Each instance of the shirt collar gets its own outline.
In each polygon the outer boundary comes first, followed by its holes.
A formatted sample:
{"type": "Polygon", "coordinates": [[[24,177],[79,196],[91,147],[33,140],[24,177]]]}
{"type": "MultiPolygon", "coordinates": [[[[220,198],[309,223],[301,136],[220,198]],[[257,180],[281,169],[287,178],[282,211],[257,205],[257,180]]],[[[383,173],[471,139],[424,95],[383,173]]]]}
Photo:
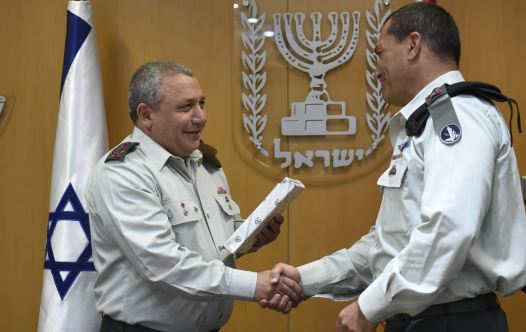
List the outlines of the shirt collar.
{"type": "MultiPolygon", "coordinates": [[[[177,160],[181,160],[184,165],[184,159],[178,156],[174,156],[166,150],[149,136],[140,129],[138,127],[134,127],[130,140],[135,142],[139,142],[141,149],[148,159],[152,162],[154,167],[159,170],[163,167],[170,158],[177,160]]],[[[196,162],[200,164],[202,160],[202,154],[199,150],[195,150],[190,153],[189,158],[189,162],[196,162]]]]}
{"type": "Polygon", "coordinates": [[[389,129],[391,140],[393,147],[396,143],[396,138],[400,130],[404,129],[406,121],[412,113],[418,109],[425,101],[425,99],[436,87],[440,87],[444,84],[452,84],[464,81],[464,79],[460,71],[450,71],[439,76],[420,90],[414,98],[394,115],[390,122],[389,129]]]}
{"type": "Polygon", "coordinates": [[[441,86],[444,84],[452,84],[464,81],[464,79],[460,71],[450,71],[438,77],[434,80],[425,86],[412,100],[399,111],[404,117],[406,119],[419,107],[425,102],[425,98],[436,88],[441,86]]]}

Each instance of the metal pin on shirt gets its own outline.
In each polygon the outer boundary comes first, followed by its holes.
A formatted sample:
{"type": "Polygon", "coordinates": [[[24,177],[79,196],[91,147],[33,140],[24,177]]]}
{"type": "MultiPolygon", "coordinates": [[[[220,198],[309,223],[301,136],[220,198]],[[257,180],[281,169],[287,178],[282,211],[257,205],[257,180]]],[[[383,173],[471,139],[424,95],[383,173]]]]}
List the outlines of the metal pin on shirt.
{"type": "Polygon", "coordinates": [[[183,210],[183,215],[186,216],[188,215],[188,211],[185,206],[184,202],[181,202],[181,206],[183,210]]]}
{"type": "Polygon", "coordinates": [[[389,172],[389,175],[395,175],[397,171],[396,169],[396,165],[393,165],[389,172]]]}

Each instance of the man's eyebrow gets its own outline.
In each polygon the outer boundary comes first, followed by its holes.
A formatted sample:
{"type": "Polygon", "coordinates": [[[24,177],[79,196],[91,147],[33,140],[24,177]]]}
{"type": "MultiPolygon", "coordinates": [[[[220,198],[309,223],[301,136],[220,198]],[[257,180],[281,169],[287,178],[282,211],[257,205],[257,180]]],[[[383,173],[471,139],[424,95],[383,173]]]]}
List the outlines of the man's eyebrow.
{"type": "MultiPolygon", "coordinates": [[[[181,104],[189,103],[193,103],[196,102],[196,98],[192,97],[188,97],[190,98],[183,99],[181,102],[181,104]]],[[[203,101],[206,98],[204,97],[199,97],[198,99],[197,97],[197,102],[203,101]]]]}

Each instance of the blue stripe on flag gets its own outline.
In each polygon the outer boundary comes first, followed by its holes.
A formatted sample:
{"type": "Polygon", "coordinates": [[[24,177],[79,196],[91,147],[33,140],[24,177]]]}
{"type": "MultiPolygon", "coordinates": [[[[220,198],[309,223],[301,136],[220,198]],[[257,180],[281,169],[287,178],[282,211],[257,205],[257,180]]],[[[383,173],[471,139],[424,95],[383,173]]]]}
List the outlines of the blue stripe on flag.
{"type": "Polygon", "coordinates": [[[71,65],[75,58],[79,50],[83,44],[91,30],[91,26],[81,18],[72,13],[68,9],[67,14],[67,22],[66,41],[62,75],[60,93],[62,93],[63,86],[71,65]]]}

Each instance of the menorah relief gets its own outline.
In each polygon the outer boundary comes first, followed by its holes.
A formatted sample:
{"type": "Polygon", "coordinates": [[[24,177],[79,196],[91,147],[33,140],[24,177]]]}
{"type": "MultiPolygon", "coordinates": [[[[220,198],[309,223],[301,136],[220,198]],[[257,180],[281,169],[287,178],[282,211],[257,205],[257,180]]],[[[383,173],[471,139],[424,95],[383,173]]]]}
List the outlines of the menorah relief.
{"type": "Polygon", "coordinates": [[[351,38],[349,40],[350,26],[350,16],[348,12],[343,12],[339,15],[334,12],[329,13],[330,33],[326,40],[322,40],[320,24],[323,16],[320,12],[311,13],[310,17],[312,22],[312,41],[305,36],[303,28],[305,17],[304,13],[273,14],[274,24],[275,41],[281,55],[294,67],[309,74],[310,78],[309,92],[304,102],[293,102],[291,106],[291,116],[282,118],[281,125],[281,133],[288,136],[309,135],[353,135],[356,131],[356,118],[346,114],[346,102],[332,101],[328,93],[325,76],[328,71],[345,63],[353,56],[358,41],[360,13],[356,11],[352,13],[353,21],[353,29],[351,38]],[[341,122],[346,123],[346,130],[329,130],[328,126],[329,122],[341,122]],[[285,32],[282,32],[282,15],[284,23],[285,32]],[[341,30],[338,25],[338,15],[341,23],[341,30]],[[292,25],[294,20],[295,26],[293,31],[292,25]]]}

